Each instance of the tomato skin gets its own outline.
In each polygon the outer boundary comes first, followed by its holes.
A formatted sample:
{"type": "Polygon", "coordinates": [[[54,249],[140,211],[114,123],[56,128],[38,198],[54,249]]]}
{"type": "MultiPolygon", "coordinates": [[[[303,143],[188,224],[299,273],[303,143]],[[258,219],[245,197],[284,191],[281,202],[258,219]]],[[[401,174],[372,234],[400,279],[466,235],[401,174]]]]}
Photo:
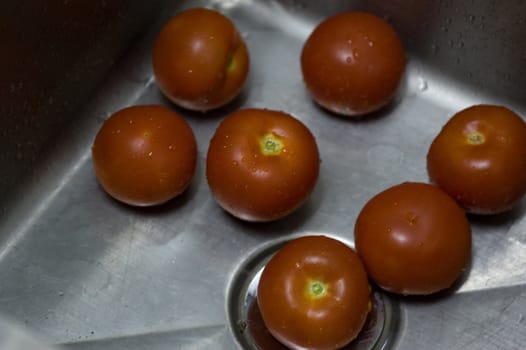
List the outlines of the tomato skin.
{"type": "Polygon", "coordinates": [[[214,10],[202,8],[194,8],[179,13],[166,23],[157,37],[152,54],[152,63],[157,85],[166,97],[179,106],[192,110],[205,111],[223,106],[236,97],[242,89],[248,74],[250,61],[247,46],[234,25],[227,17],[214,10]]]}
{"type": "Polygon", "coordinates": [[[462,206],[470,212],[480,214],[491,214],[503,212],[512,208],[526,193],[526,124],[522,118],[505,107],[490,105],[475,105],[458,112],[447,122],[433,141],[427,155],[427,168],[430,179],[456,200],[462,206]]]}
{"type": "Polygon", "coordinates": [[[385,290],[406,295],[411,294],[430,294],[449,287],[453,284],[468,265],[471,253],[471,229],[464,210],[450,197],[436,186],[428,184],[407,182],[386,189],[369,200],[359,214],[355,224],[355,243],[357,251],[363,261],[369,276],[378,285],[385,290]]]}
{"type": "Polygon", "coordinates": [[[349,247],[340,241],[324,236],[304,236],[291,241],[272,257],[264,269],[258,286],[257,299],[263,320],[272,335],[283,344],[292,349],[337,349],[346,345],[354,339],[362,329],[371,306],[370,289],[364,268],[357,254],[349,247]],[[313,297],[309,291],[311,279],[325,283],[324,296],[313,297]]]}
{"type": "Polygon", "coordinates": [[[234,216],[247,221],[269,221],[279,219],[293,212],[307,200],[314,188],[319,175],[320,159],[316,141],[309,129],[299,120],[283,112],[259,109],[244,109],[233,113],[221,122],[210,142],[207,156],[206,175],[211,192],[221,207],[234,216]],[[265,155],[262,150],[261,139],[270,135],[281,143],[282,149],[279,154],[265,155]]]}
{"type": "Polygon", "coordinates": [[[349,116],[358,116],[378,110],[392,100],[400,83],[405,67],[405,52],[399,37],[392,27],[384,20],[374,15],[363,12],[344,12],[328,18],[319,24],[311,34],[305,43],[301,55],[301,66],[305,84],[313,99],[320,105],[333,112],[349,116]]]}
{"type": "Polygon", "coordinates": [[[98,132],[92,147],[92,157],[95,174],[99,182],[106,192],[119,201],[136,206],[147,206],[161,204],[175,197],[184,191],[190,184],[195,171],[197,155],[197,144],[192,130],[186,121],[176,113],[162,106],[145,105],[129,107],[116,112],[106,120],[98,132]]]}

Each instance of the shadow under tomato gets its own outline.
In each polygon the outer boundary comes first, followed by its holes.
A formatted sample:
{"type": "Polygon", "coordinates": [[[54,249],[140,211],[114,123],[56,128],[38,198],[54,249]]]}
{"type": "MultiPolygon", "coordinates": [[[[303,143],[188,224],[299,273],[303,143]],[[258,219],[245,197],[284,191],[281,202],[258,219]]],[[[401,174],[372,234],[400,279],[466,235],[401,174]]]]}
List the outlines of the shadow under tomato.
{"type": "Polygon", "coordinates": [[[471,223],[475,226],[493,227],[506,226],[523,217],[526,213],[526,196],[510,210],[502,213],[496,214],[490,214],[486,215],[478,214],[468,214],[468,218],[471,223]]]}
{"type": "MultiPolygon", "coordinates": [[[[257,303],[257,299],[253,299],[247,310],[247,318],[245,331],[249,332],[258,350],[287,350],[288,348],[283,345],[273,337],[266,327],[263,320],[257,303]]],[[[370,349],[372,345],[376,342],[379,333],[377,327],[383,327],[383,320],[380,319],[380,304],[381,306],[380,296],[376,293],[372,293],[372,308],[361,331],[355,339],[349,344],[340,350],[363,350],[370,349]]]]}
{"type": "Polygon", "coordinates": [[[183,193],[164,203],[150,206],[135,206],[124,203],[112,197],[99,185],[101,191],[105,192],[107,200],[111,202],[123,210],[128,212],[137,216],[161,216],[170,214],[184,206],[194,198],[197,191],[197,185],[194,180],[183,193]]]}
{"type": "MultiPolygon", "coordinates": [[[[363,115],[355,116],[348,116],[331,111],[327,109],[311,99],[311,103],[320,113],[332,118],[341,120],[353,123],[364,123],[373,122],[387,117],[395,110],[402,100],[401,96],[402,92],[398,93],[389,103],[377,110],[363,115]]],[[[401,92],[406,90],[401,86],[401,92]]]]}
{"type": "Polygon", "coordinates": [[[240,232],[249,234],[250,235],[264,235],[270,237],[278,237],[283,235],[297,232],[297,230],[304,226],[306,221],[310,219],[317,210],[319,199],[311,198],[295,211],[288,215],[280,219],[274,221],[264,222],[253,222],[245,221],[235,217],[224,210],[223,209],[223,214],[232,227],[238,227],[240,232]]]}
{"type": "Polygon", "coordinates": [[[471,272],[472,262],[473,259],[470,255],[470,259],[466,268],[450,287],[436,292],[431,294],[423,295],[403,295],[385,291],[389,295],[393,298],[404,302],[417,304],[430,303],[438,302],[446,299],[457,293],[469,278],[471,272]]]}
{"type": "Polygon", "coordinates": [[[199,120],[204,119],[221,119],[243,108],[248,108],[246,105],[249,93],[247,85],[232,101],[221,107],[204,112],[186,109],[174,103],[166,97],[157,88],[158,99],[162,102],[160,103],[173,110],[180,115],[186,118],[199,120]]]}

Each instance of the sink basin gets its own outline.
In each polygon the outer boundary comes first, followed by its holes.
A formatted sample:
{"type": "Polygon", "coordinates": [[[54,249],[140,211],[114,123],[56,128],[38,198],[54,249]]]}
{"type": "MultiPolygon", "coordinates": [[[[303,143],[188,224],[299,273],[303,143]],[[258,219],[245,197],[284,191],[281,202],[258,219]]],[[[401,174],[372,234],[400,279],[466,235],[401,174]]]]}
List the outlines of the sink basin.
{"type": "MultiPolygon", "coordinates": [[[[479,102],[505,105],[526,117],[526,1],[510,0],[505,6],[496,1],[412,0],[327,1],[273,0],[148,1],[67,1],[59,2],[0,4],[4,51],[0,59],[0,115],[4,124],[0,142],[0,311],[47,344],[72,349],[282,349],[267,336],[254,311],[254,287],[264,262],[287,240],[304,234],[326,234],[352,244],[354,220],[367,200],[385,188],[406,181],[428,181],[425,163],[428,146],[441,127],[456,111],[479,102]],[[239,221],[223,211],[212,198],[205,179],[205,158],[209,140],[221,118],[244,106],[284,110],[305,122],[317,139],[322,161],[319,181],[309,201],[294,214],[273,223],[252,224],[239,221]],[[315,106],[304,87],[298,62],[303,43],[316,24],[329,15],[351,9],[373,12],[391,22],[404,42],[408,57],[406,73],[398,95],[390,106],[360,121],[336,117],[315,106]],[[133,208],[114,201],[99,186],[92,170],[90,147],[103,121],[118,109],[135,104],[163,104],[185,117],[195,131],[199,150],[197,169],[192,185],[183,195],[164,205],[151,208],[133,208]],[[173,14],[193,6],[211,7],[229,16],[245,38],[251,54],[251,72],[242,95],[224,108],[205,114],[186,111],[171,104],[161,94],[152,75],[150,51],[159,28],[173,14]]],[[[526,205],[524,201],[510,213],[487,217],[469,216],[473,231],[473,257],[469,270],[452,290],[428,298],[398,297],[375,290],[375,311],[363,335],[348,349],[522,349],[526,339],[526,205]]]]}

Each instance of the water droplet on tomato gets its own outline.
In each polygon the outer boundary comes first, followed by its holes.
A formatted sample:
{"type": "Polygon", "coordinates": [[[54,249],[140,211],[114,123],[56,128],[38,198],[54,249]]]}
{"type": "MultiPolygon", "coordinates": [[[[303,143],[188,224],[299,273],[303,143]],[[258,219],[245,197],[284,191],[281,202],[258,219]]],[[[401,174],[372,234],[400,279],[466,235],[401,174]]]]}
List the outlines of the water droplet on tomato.
{"type": "Polygon", "coordinates": [[[234,160],[231,162],[233,166],[238,166],[238,161],[234,160]]]}
{"type": "Polygon", "coordinates": [[[173,150],[174,149],[173,145],[169,145],[168,148],[169,150],[173,150]]]}
{"type": "Polygon", "coordinates": [[[153,153],[151,150],[148,154],[149,158],[150,157],[154,154],[153,153]]]}

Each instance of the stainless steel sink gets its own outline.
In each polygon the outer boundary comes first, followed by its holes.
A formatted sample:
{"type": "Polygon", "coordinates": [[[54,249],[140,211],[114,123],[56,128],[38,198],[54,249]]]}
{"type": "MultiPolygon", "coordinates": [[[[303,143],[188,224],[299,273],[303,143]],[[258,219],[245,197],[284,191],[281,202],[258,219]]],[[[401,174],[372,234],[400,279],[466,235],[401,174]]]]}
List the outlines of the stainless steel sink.
{"type": "MultiPolygon", "coordinates": [[[[259,269],[280,244],[294,236],[313,233],[329,234],[352,244],[354,219],[371,195],[402,181],[426,181],[425,156],[430,142],[447,119],[459,109],[477,103],[504,104],[526,117],[526,1],[397,0],[341,1],[258,0],[158,1],[66,1],[4,2],[0,6],[2,54],[0,58],[0,165],[0,312],[48,344],[74,349],[258,349],[276,349],[276,344],[263,345],[255,332],[257,322],[250,313],[259,269]],[[308,203],[293,215],[271,224],[248,224],[230,217],[213,201],[203,172],[208,141],[222,117],[239,108],[251,106],[284,110],[303,120],[316,135],[322,158],[320,181],[308,203]],[[400,33],[409,54],[404,83],[394,103],[369,118],[357,122],[331,115],[313,104],[303,85],[298,60],[304,39],[321,19],[348,8],[370,11],[388,19],[400,33]],[[92,171],[90,147],[99,126],[113,111],[134,104],[164,104],[184,115],[195,131],[199,147],[198,170],[189,191],[172,202],[156,208],[132,208],[113,201],[100,188],[92,171]],[[179,109],[162,97],[151,75],[150,52],[155,35],[164,21],[176,12],[192,6],[207,6],[227,14],[236,24],[249,45],[252,61],[249,80],[242,96],[227,107],[204,115],[179,109]]],[[[470,216],[473,229],[473,257],[470,269],[453,290],[429,298],[403,298],[375,291],[377,310],[369,329],[352,348],[441,349],[522,349],[526,341],[526,205],[525,201],[510,213],[492,217],[470,216]]]]}

